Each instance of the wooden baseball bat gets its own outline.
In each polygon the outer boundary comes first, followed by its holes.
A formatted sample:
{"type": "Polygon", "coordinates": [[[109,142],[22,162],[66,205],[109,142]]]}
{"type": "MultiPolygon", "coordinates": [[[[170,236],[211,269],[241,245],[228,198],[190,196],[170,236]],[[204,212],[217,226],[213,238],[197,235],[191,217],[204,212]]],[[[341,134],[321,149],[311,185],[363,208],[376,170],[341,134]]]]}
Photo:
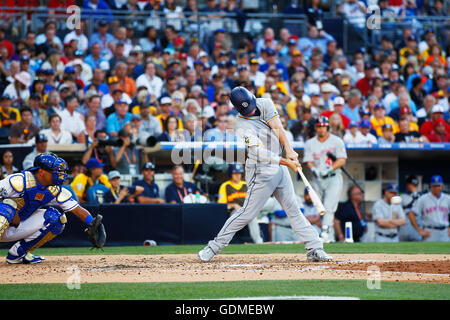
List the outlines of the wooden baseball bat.
{"type": "Polygon", "coordinates": [[[322,202],[317,194],[305,176],[300,168],[297,169],[297,170],[305,185],[312,202],[317,211],[318,211],[319,215],[324,215],[326,212],[325,208],[322,202]]]}

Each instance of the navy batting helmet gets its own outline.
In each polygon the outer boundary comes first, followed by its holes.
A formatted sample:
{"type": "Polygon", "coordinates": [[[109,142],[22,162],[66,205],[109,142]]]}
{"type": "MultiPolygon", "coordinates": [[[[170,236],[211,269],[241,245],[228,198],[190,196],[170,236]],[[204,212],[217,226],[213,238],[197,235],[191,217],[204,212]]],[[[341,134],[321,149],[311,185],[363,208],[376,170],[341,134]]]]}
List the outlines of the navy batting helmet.
{"type": "Polygon", "coordinates": [[[327,117],[325,116],[321,116],[317,119],[316,124],[316,126],[327,126],[328,128],[329,124],[329,121],[327,117]]]}
{"type": "Polygon", "coordinates": [[[36,170],[40,168],[49,172],[52,174],[52,185],[60,185],[67,179],[68,173],[68,166],[67,162],[63,159],[52,153],[44,153],[46,154],[41,154],[36,157],[34,161],[34,167],[29,170],[36,170]]]}
{"type": "Polygon", "coordinates": [[[232,165],[231,163],[228,169],[229,175],[233,174],[234,173],[242,173],[244,172],[243,167],[244,166],[240,163],[233,163],[232,165]]]}
{"type": "Polygon", "coordinates": [[[249,91],[246,88],[242,87],[237,87],[232,90],[230,95],[230,99],[233,105],[237,110],[240,114],[245,116],[250,114],[251,112],[255,110],[256,106],[256,97],[249,91]]]}

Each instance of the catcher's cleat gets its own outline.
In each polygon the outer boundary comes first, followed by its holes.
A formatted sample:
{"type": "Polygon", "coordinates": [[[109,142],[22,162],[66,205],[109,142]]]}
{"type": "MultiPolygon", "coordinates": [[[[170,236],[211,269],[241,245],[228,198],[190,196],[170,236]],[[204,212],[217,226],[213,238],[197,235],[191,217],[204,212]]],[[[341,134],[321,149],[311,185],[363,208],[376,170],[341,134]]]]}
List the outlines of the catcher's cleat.
{"type": "Polygon", "coordinates": [[[8,264],[34,264],[39,263],[45,260],[45,258],[28,253],[24,256],[16,256],[9,253],[8,254],[6,260],[8,264]]]}
{"type": "Polygon", "coordinates": [[[320,262],[331,261],[334,259],[326,253],[323,249],[319,248],[316,249],[309,249],[307,252],[307,260],[309,261],[316,262],[320,262]]]}
{"type": "Polygon", "coordinates": [[[205,262],[209,262],[215,255],[215,254],[212,249],[208,246],[205,247],[205,248],[200,251],[199,250],[198,256],[201,261],[205,262]]]}

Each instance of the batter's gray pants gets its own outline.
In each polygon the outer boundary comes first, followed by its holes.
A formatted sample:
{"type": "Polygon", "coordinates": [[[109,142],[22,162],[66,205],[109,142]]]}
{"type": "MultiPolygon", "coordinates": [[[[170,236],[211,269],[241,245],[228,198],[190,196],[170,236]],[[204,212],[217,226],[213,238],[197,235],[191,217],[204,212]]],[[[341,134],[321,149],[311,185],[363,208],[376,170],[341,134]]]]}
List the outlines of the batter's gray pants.
{"type": "Polygon", "coordinates": [[[310,249],[323,248],[323,244],[317,232],[311,225],[301,212],[297,202],[291,177],[286,166],[274,165],[246,165],[246,179],[248,187],[246,198],[242,207],[234,214],[230,216],[214,240],[209,241],[208,246],[217,254],[229,244],[236,232],[245,227],[251,220],[255,218],[271,195],[273,194],[280,204],[290,220],[291,226],[294,231],[305,244],[305,249],[310,249]]]}

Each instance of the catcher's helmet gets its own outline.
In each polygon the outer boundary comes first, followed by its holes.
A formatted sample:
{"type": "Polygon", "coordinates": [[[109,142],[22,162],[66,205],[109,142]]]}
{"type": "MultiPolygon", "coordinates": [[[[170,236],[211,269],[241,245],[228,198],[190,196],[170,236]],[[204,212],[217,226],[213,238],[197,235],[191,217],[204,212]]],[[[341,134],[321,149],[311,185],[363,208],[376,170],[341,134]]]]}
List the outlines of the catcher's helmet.
{"type": "Polygon", "coordinates": [[[39,168],[47,171],[52,174],[52,185],[60,185],[67,179],[68,173],[68,166],[67,162],[63,159],[52,153],[44,153],[46,154],[41,154],[36,157],[34,161],[34,166],[30,169],[31,171],[39,169],[39,168]]]}
{"type": "Polygon", "coordinates": [[[316,124],[316,126],[325,126],[329,127],[329,121],[327,117],[325,116],[321,116],[317,119],[316,124]]]}
{"type": "Polygon", "coordinates": [[[229,175],[233,174],[234,173],[242,173],[244,172],[243,167],[244,166],[240,163],[232,163],[234,164],[230,164],[228,170],[229,175]]]}
{"type": "Polygon", "coordinates": [[[242,87],[237,87],[232,90],[230,95],[230,99],[233,105],[241,115],[245,116],[251,113],[256,107],[256,97],[249,91],[246,88],[242,87]]]}

